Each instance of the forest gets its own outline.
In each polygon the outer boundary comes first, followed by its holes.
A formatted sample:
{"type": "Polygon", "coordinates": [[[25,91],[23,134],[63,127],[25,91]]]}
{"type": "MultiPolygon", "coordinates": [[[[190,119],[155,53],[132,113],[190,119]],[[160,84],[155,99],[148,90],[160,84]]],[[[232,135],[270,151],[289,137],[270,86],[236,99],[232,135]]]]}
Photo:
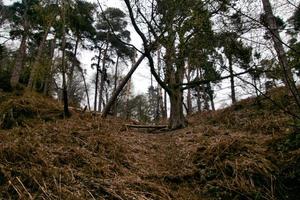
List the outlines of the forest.
{"type": "Polygon", "coordinates": [[[96,0],[0,0],[0,199],[136,199],[140,200],[197,199],[298,199],[300,195],[300,94],[299,87],[300,65],[300,0],[116,0],[112,1],[96,0]],[[136,88],[148,88],[138,93],[136,88]]]}

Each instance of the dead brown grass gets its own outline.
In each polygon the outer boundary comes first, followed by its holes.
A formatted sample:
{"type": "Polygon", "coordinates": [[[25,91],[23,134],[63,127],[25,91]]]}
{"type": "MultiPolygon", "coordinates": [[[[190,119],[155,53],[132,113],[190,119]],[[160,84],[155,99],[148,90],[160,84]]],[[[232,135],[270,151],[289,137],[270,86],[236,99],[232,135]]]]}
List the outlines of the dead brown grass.
{"type": "Polygon", "coordinates": [[[297,197],[297,188],[290,184],[295,181],[292,176],[299,177],[300,154],[297,134],[291,138],[290,129],[287,125],[289,117],[267,105],[258,110],[253,100],[247,100],[238,106],[213,113],[207,113],[193,116],[189,119],[190,127],[170,132],[156,133],[139,132],[125,129],[123,125],[126,121],[115,118],[102,119],[88,114],[74,114],[68,119],[53,118],[47,122],[38,116],[62,110],[58,104],[49,99],[41,100],[38,96],[28,97],[24,96],[16,99],[7,98],[1,105],[20,105],[34,111],[34,115],[24,116],[24,126],[18,125],[9,130],[0,130],[0,199],[114,199],[163,200],[174,199],[178,200],[223,199],[292,199],[297,197]],[[43,105],[47,104],[47,110],[43,105]]]}
{"type": "Polygon", "coordinates": [[[56,101],[52,99],[42,96],[33,92],[27,92],[23,95],[18,96],[8,93],[1,93],[2,97],[2,101],[0,101],[0,128],[9,129],[18,126],[27,126],[31,124],[34,124],[33,121],[36,120],[48,121],[56,119],[60,117],[62,113],[62,108],[60,104],[56,101]]]}
{"type": "Polygon", "coordinates": [[[205,185],[204,187],[208,194],[225,199],[239,199],[243,198],[250,199],[275,199],[274,186],[274,176],[278,170],[276,164],[272,162],[272,156],[263,143],[258,143],[257,137],[248,136],[244,133],[232,133],[232,134],[220,136],[213,136],[198,148],[194,161],[200,172],[205,185]]]}
{"type": "Polygon", "coordinates": [[[213,112],[198,113],[190,118],[190,125],[196,125],[199,123],[209,125],[217,126],[223,129],[230,129],[234,131],[242,131],[254,133],[265,134],[280,134],[290,132],[290,128],[287,124],[292,124],[292,116],[286,113],[284,110],[288,110],[292,113],[297,113],[297,110],[293,104],[293,101],[291,96],[286,95],[286,92],[284,88],[275,89],[267,94],[268,98],[262,96],[258,98],[252,98],[246,99],[236,103],[235,105],[224,109],[213,112]],[[272,103],[276,101],[276,104],[272,103]]]}

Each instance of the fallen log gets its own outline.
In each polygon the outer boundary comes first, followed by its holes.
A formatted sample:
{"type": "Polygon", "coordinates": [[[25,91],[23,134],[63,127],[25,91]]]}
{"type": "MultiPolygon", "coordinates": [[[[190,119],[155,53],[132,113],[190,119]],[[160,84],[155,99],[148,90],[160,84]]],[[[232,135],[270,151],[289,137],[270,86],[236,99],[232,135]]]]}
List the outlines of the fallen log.
{"type": "Polygon", "coordinates": [[[142,128],[157,129],[161,129],[169,127],[166,125],[140,125],[130,124],[126,124],[124,125],[128,128],[142,128]]]}

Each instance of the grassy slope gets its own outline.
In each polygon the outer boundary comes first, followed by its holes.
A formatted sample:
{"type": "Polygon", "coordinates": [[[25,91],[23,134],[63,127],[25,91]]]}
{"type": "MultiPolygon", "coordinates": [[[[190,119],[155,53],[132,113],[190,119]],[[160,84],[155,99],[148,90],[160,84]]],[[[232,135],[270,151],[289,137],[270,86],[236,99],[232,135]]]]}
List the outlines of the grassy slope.
{"type": "MultiPolygon", "coordinates": [[[[259,101],[252,99],[245,100],[230,108],[211,113],[196,114],[189,119],[190,126],[184,129],[170,132],[151,134],[126,129],[122,126],[125,122],[119,119],[110,119],[104,120],[87,114],[83,115],[74,113],[72,118],[64,120],[59,118],[60,114],[60,106],[51,100],[34,95],[14,97],[1,94],[0,103],[0,110],[3,117],[0,121],[3,125],[5,117],[10,116],[9,125],[14,128],[0,131],[0,199],[16,199],[17,197],[39,199],[192,199],[294,199],[298,196],[300,162],[299,137],[295,134],[291,134],[291,128],[287,125],[292,121],[289,117],[263,99],[259,101]]],[[[289,105],[289,100],[279,91],[274,91],[271,96],[275,101],[285,107],[289,105]]]]}

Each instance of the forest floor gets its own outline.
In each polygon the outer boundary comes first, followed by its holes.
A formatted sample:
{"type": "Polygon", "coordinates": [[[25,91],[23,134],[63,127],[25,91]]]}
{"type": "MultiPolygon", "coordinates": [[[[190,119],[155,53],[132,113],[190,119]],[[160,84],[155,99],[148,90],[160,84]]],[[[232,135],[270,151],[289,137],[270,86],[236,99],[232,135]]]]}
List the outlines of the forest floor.
{"type": "MultiPolygon", "coordinates": [[[[198,113],[188,117],[189,126],[183,129],[163,132],[137,129],[126,129],[123,125],[129,122],[115,118],[102,119],[88,113],[84,114],[73,111],[73,116],[68,119],[61,119],[61,106],[56,102],[35,94],[16,96],[9,94],[0,94],[0,112],[2,116],[0,123],[1,127],[0,132],[0,199],[106,199],[127,200],[173,199],[177,200],[222,199],[298,199],[300,188],[300,136],[289,124],[293,123],[289,116],[263,98],[244,100],[231,107],[214,112],[198,113]]],[[[279,91],[275,91],[270,97],[283,107],[291,106],[290,100],[279,91]]]]}

